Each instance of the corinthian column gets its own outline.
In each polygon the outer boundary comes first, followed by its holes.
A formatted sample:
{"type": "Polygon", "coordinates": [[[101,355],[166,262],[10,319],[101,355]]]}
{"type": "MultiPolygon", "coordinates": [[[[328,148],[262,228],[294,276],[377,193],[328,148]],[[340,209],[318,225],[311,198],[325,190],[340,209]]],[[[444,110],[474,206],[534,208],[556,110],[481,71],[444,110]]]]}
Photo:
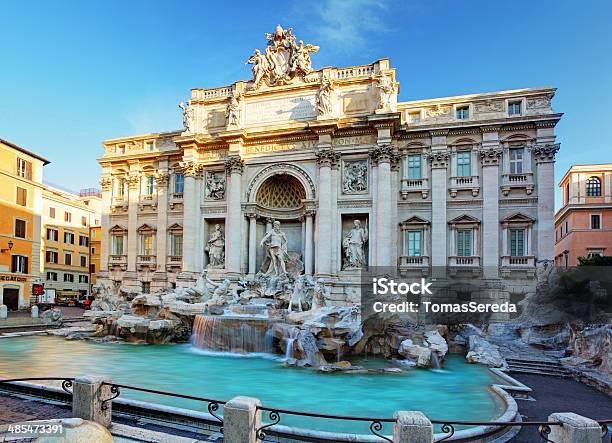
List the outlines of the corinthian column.
{"type": "Polygon", "coordinates": [[[102,205],[100,237],[100,268],[98,274],[100,276],[105,276],[108,271],[109,247],[110,212],[112,193],[112,179],[109,175],[101,177],[100,182],[102,193],[102,205]]]}
{"type": "Polygon", "coordinates": [[[249,219],[248,251],[248,274],[254,276],[256,272],[257,243],[256,234],[257,222],[256,224],[257,217],[257,213],[251,213],[246,215],[249,219]]]}
{"type": "Polygon", "coordinates": [[[394,260],[392,256],[393,220],[391,196],[392,192],[391,171],[391,164],[395,159],[396,156],[390,143],[376,147],[370,153],[372,160],[377,166],[377,172],[376,199],[377,203],[375,216],[376,222],[376,228],[375,237],[372,243],[376,243],[376,247],[375,266],[383,266],[387,267],[394,266],[394,260]]]}
{"type": "MultiPolygon", "coordinates": [[[[480,152],[482,168],[482,185],[483,205],[482,228],[483,235],[482,256],[483,273],[485,278],[495,278],[499,276],[499,261],[500,257],[499,248],[499,233],[500,229],[499,218],[499,160],[502,154],[502,149],[495,147],[489,147],[480,152]]],[[[486,146],[484,140],[482,146],[486,146]]]]}
{"type": "Polygon", "coordinates": [[[316,275],[325,277],[330,276],[332,272],[331,265],[331,260],[332,248],[336,247],[332,243],[332,215],[331,196],[332,192],[331,187],[331,168],[337,166],[340,155],[331,149],[322,149],[317,154],[317,159],[319,166],[319,184],[318,207],[316,224],[317,234],[317,242],[315,246],[316,264],[316,275]]]}
{"type": "Polygon", "coordinates": [[[238,156],[231,156],[226,161],[225,165],[227,173],[229,177],[229,189],[227,203],[226,236],[226,269],[229,277],[239,277],[241,269],[241,248],[242,244],[241,237],[242,228],[241,207],[241,182],[244,163],[242,159],[238,156]]]}
{"type": "Polygon", "coordinates": [[[560,144],[554,144],[538,144],[531,148],[534,155],[537,167],[537,193],[538,197],[537,216],[537,260],[554,260],[554,254],[554,167],[555,157],[560,148],[560,144]]]}
{"type": "MultiPolygon", "coordinates": [[[[432,168],[431,175],[431,198],[432,202],[431,239],[431,257],[432,275],[437,276],[442,276],[445,274],[448,257],[447,238],[447,212],[446,199],[448,182],[447,179],[447,171],[450,154],[444,149],[432,150],[428,157],[432,168]]],[[[443,142],[445,147],[445,135],[435,135],[435,137],[444,138],[443,142]]]]}
{"type": "Polygon", "coordinates": [[[181,163],[184,176],[184,187],[183,200],[184,204],[183,213],[183,242],[182,273],[195,273],[198,271],[196,267],[196,253],[198,234],[197,230],[199,209],[199,202],[196,196],[196,178],[201,174],[201,166],[191,161],[181,163]]]}
{"type": "Polygon", "coordinates": [[[167,187],[168,189],[169,176],[168,171],[159,169],[155,173],[155,177],[157,192],[157,234],[156,238],[157,244],[156,250],[157,256],[157,271],[165,273],[166,269],[167,251],[167,216],[168,198],[167,187]]]}
{"type": "Polygon", "coordinates": [[[130,172],[128,178],[128,186],[129,190],[128,201],[128,226],[127,271],[135,278],[136,265],[138,250],[138,235],[137,231],[138,225],[138,212],[139,192],[141,180],[141,176],[140,172],[130,172]]]}
{"type": "Polygon", "coordinates": [[[305,214],[305,230],[304,253],[304,267],[306,275],[312,275],[313,271],[313,211],[307,210],[305,214]]]}

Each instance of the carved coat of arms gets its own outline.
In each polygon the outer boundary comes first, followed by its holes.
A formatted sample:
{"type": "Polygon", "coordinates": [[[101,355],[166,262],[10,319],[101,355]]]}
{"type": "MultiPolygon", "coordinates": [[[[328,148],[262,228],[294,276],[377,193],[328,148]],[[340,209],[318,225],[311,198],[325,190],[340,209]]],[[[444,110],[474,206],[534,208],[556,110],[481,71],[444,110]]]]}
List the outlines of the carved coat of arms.
{"type": "Polygon", "coordinates": [[[320,47],[310,44],[304,44],[301,40],[296,43],[296,38],[291,29],[283,29],[279,24],[273,33],[266,33],[267,45],[263,54],[258,48],[246,62],[252,65],[252,89],[258,89],[264,81],[269,86],[288,84],[295,77],[302,77],[312,72],[310,53],[316,53],[320,47]]]}

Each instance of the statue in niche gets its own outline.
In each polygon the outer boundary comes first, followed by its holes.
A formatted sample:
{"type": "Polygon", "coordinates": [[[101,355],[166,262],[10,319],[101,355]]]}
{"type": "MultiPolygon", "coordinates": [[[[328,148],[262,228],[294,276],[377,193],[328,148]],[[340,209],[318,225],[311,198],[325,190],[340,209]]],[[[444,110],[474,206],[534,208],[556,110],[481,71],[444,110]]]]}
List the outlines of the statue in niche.
{"type": "Polygon", "coordinates": [[[178,106],[182,110],[183,118],[183,123],[185,131],[189,132],[193,132],[193,114],[194,110],[187,102],[187,105],[181,101],[178,106]]]}
{"type": "Polygon", "coordinates": [[[366,266],[367,261],[365,251],[365,245],[368,240],[368,231],[366,227],[362,227],[360,220],[354,220],[352,229],[346,234],[343,240],[343,245],[345,260],[343,269],[346,270],[360,269],[366,266]]]}
{"type": "Polygon", "coordinates": [[[316,99],[316,107],[317,115],[322,116],[328,115],[332,113],[332,84],[328,77],[324,77],[320,88],[317,94],[316,99]]]}
{"type": "Polygon", "coordinates": [[[222,268],[225,263],[225,241],[223,233],[220,225],[216,223],[214,230],[210,236],[207,244],[206,249],[209,254],[209,268],[222,268]]]}
{"type": "Polygon", "coordinates": [[[343,189],[343,193],[347,194],[363,192],[367,191],[367,165],[366,161],[360,161],[358,162],[346,162],[344,166],[343,189]]]}
{"type": "Polygon", "coordinates": [[[234,93],[231,97],[229,103],[227,107],[226,116],[228,120],[228,128],[236,128],[240,126],[240,105],[241,93],[234,93]]]}
{"type": "Polygon", "coordinates": [[[395,90],[393,83],[390,76],[382,74],[379,78],[376,86],[379,91],[379,104],[378,109],[385,110],[389,109],[391,104],[391,98],[395,90]]]}
{"type": "Polygon", "coordinates": [[[286,234],[280,229],[280,221],[274,221],[272,230],[265,235],[260,244],[261,246],[266,248],[266,259],[262,268],[262,272],[264,272],[266,276],[281,277],[286,276],[286,263],[290,258],[288,254],[287,247],[288,243],[286,234]]]}
{"type": "Polygon", "coordinates": [[[207,199],[216,200],[222,200],[225,196],[225,177],[220,173],[218,174],[214,172],[208,172],[205,185],[205,195],[207,199]]]}

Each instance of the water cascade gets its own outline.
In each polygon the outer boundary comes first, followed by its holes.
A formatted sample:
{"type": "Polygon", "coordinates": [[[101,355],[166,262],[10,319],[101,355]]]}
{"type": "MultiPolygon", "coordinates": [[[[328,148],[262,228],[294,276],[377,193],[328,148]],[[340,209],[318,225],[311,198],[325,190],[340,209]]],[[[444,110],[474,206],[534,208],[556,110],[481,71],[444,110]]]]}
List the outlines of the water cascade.
{"type": "Polygon", "coordinates": [[[285,359],[289,359],[294,357],[294,347],[295,341],[298,337],[300,332],[298,328],[294,327],[289,331],[289,335],[286,339],[286,348],[285,359]]]}
{"type": "Polygon", "coordinates": [[[240,353],[273,353],[272,331],[271,330],[272,322],[264,318],[196,315],[194,320],[192,340],[195,347],[210,351],[240,353]]]}

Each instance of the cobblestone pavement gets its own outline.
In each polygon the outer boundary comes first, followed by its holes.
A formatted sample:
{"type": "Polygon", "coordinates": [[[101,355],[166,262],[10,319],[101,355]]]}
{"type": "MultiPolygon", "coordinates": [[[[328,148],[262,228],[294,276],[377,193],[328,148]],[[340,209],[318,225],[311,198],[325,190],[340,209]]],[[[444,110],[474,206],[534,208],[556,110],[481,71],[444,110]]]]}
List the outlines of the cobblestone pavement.
{"type": "MultiPolygon", "coordinates": [[[[73,307],[59,306],[59,308],[62,312],[64,318],[70,318],[81,317],[85,311],[83,308],[77,307],[73,307]]],[[[10,311],[8,314],[9,318],[30,317],[31,315],[29,310],[25,311],[24,310],[20,311],[10,311]]]]}
{"type": "MultiPolygon", "coordinates": [[[[523,416],[524,421],[546,421],[549,415],[555,412],[573,412],[597,420],[612,419],[612,398],[601,392],[591,387],[570,379],[528,374],[512,374],[513,377],[530,387],[533,391],[531,395],[536,401],[517,400],[519,411],[523,416]]],[[[532,442],[543,441],[537,434],[537,428],[524,428],[513,441],[520,442],[532,442]]]]}

